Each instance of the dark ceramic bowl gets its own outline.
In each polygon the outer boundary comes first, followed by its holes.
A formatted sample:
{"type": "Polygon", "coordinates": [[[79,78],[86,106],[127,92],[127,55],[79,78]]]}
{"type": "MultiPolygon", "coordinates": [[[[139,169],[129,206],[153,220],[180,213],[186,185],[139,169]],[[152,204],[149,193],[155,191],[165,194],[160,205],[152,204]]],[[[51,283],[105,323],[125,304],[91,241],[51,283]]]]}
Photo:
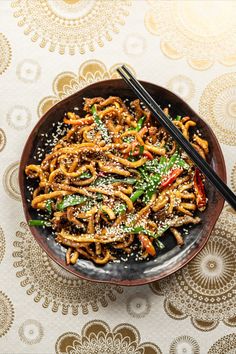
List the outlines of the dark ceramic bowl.
{"type": "MultiPolygon", "coordinates": [[[[202,222],[191,228],[189,233],[185,238],[185,244],[181,249],[177,246],[173,236],[167,234],[162,240],[166,247],[158,254],[156,258],[149,261],[136,261],[131,259],[127,262],[113,263],[109,263],[104,266],[99,266],[88,260],[79,260],[76,265],[67,266],[65,263],[65,248],[56,243],[52,234],[50,228],[43,229],[41,228],[31,227],[31,231],[36,240],[48,256],[64,268],[75,275],[91,281],[106,282],[123,285],[140,285],[155,281],[173,273],[189,262],[203,247],[207,241],[223,207],[224,202],[223,199],[210,184],[206,181],[206,189],[208,200],[208,205],[205,211],[201,215],[202,222]]],[[[27,186],[29,183],[33,185],[34,181],[27,180],[24,172],[25,166],[31,163],[38,163],[34,158],[39,148],[45,148],[46,137],[43,134],[50,136],[55,132],[57,124],[52,124],[63,120],[64,113],[73,110],[74,107],[82,107],[83,97],[90,97],[101,96],[105,98],[111,95],[119,96],[123,99],[134,99],[135,95],[133,93],[121,79],[98,82],[86,87],[58,103],[53,107],[42,117],[34,128],[29,137],[24,148],[21,160],[19,175],[20,187],[26,220],[37,218],[37,212],[31,208],[30,204],[27,200],[31,199],[27,186]]],[[[210,150],[208,161],[219,176],[226,182],[226,173],[224,160],[220,146],[211,128],[180,98],[171,92],[159,86],[146,82],[142,82],[143,85],[159,104],[164,107],[171,103],[171,113],[184,116],[188,115],[196,121],[198,129],[202,132],[203,137],[208,140],[210,150]]]]}

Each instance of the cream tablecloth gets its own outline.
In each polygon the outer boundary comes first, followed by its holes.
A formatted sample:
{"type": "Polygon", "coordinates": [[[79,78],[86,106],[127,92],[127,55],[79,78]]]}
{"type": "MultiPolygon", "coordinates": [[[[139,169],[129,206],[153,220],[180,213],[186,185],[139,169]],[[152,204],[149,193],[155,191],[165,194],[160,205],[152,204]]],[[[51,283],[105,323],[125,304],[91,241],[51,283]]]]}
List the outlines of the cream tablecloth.
{"type": "Polygon", "coordinates": [[[236,72],[236,1],[219,1],[67,0],[0,0],[0,87],[1,91],[0,120],[0,193],[1,197],[0,236],[0,354],[19,354],[27,353],[124,354],[132,353],[155,354],[159,353],[168,354],[236,354],[236,274],[236,216],[234,211],[226,205],[207,245],[195,259],[176,274],[148,286],[129,288],[85,282],[72,276],[51,261],[35,242],[25,223],[17,178],[19,161],[24,143],[39,117],[55,103],[84,86],[99,80],[116,77],[115,69],[120,62],[130,66],[138,78],[164,86],[180,95],[211,125],[221,144],[227,165],[228,183],[236,192],[236,72]]]}

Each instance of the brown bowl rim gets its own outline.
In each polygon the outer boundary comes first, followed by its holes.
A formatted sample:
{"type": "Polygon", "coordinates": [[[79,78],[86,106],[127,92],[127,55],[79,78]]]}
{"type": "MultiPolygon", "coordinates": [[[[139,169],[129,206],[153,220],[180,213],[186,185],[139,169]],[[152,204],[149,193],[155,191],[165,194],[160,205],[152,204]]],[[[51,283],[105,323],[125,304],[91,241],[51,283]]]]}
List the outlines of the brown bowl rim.
{"type": "MultiPolygon", "coordinates": [[[[108,280],[94,279],[80,273],[71,266],[67,266],[44,246],[43,240],[38,229],[34,227],[29,227],[31,233],[44,252],[55,262],[61,267],[75,276],[88,281],[100,283],[106,283],[123,286],[139,286],[151,283],[155,281],[160,280],[174,273],[182,268],[192,260],[203,248],[206,244],[219,217],[224,205],[224,200],[222,196],[219,196],[215,211],[216,219],[212,222],[206,237],[202,239],[192,252],[185,257],[184,260],[169,270],[158,275],[142,279],[128,280],[124,279],[124,280],[114,279],[108,280]]],[[[122,79],[110,79],[108,80],[104,80],[93,83],[82,88],[78,91],[58,102],[49,109],[39,120],[33,128],[27,139],[22,152],[19,168],[19,173],[18,177],[24,213],[26,220],[29,220],[28,204],[24,195],[24,185],[23,174],[27,161],[26,157],[27,153],[27,147],[30,142],[33,141],[34,133],[46,120],[48,115],[59,106],[63,105],[65,101],[78,94],[85,89],[96,87],[97,84],[110,84],[116,81],[122,81],[122,79]]],[[[212,129],[205,120],[200,117],[183,99],[173,92],[163,87],[151,82],[140,80],[143,85],[153,85],[175,96],[179,101],[184,103],[196,116],[206,124],[217,148],[219,154],[217,159],[221,166],[220,174],[222,179],[226,184],[227,180],[226,167],[222,150],[216,136],[212,129]]]]}

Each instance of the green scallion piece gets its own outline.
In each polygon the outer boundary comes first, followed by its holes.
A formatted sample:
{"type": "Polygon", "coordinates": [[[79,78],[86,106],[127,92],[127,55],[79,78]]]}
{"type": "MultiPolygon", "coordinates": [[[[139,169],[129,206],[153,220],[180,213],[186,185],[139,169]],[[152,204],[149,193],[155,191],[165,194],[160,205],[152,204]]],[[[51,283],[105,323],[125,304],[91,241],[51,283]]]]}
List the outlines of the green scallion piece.
{"type": "Polygon", "coordinates": [[[66,195],[61,202],[57,204],[57,210],[62,211],[66,208],[70,206],[72,206],[84,203],[87,199],[87,197],[76,195],[66,195]]]}
{"type": "Polygon", "coordinates": [[[143,167],[138,168],[138,170],[140,173],[143,179],[147,181],[149,180],[149,176],[146,172],[146,168],[145,167],[146,165],[141,166],[143,167]]]}
{"type": "Polygon", "coordinates": [[[176,161],[179,156],[179,154],[177,150],[171,157],[168,162],[167,162],[165,167],[163,171],[163,174],[165,174],[172,168],[176,161]]]}
{"type": "Polygon", "coordinates": [[[181,117],[183,116],[177,115],[174,120],[179,121],[183,118],[181,117]]]}
{"type": "Polygon", "coordinates": [[[96,193],[96,199],[99,203],[99,201],[103,201],[104,199],[103,194],[100,193],[96,193]]]}
{"type": "Polygon", "coordinates": [[[185,160],[179,157],[176,161],[175,164],[177,167],[181,167],[187,170],[191,167],[185,162],[185,160]]]}
{"type": "Polygon", "coordinates": [[[139,154],[142,155],[144,151],[144,147],[145,146],[141,145],[139,147],[139,154]]]}
{"type": "Polygon", "coordinates": [[[124,178],[122,179],[116,178],[115,177],[111,183],[117,183],[115,182],[119,183],[117,182],[123,183],[130,184],[132,185],[136,183],[138,181],[134,178],[124,178]]]}
{"type": "Polygon", "coordinates": [[[36,219],[32,219],[28,221],[28,225],[31,226],[45,226],[50,227],[51,225],[51,223],[49,221],[45,220],[36,219]]]}
{"type": "Polygon", "coordinates": [[[131,201],[134,202],[144,193],[144,190],[143,189],[139,189],[135,191],[130,197],[131,201]]]}
{"type": "Polygon", "coordinates": [[[52,201],[53,203],[52,199],[48,199],[45,204],[47,212],[48,211],[51,215],[52,209],[52,201]]]}
{"type": "Polygon", "coordinates": [[[136,183],[138,181],[134,178],[128,177],[127,178],[123,178],[107,177],[100,177],[96,179],[92,185],[96,186],[103,185],[108,185],[114,183],[124,183],[132,185],[136,183]]]}
{"type": "Polygon", "coordinates": [[[91,173],[89,172],[85,172],[83,173],[78,177],[81,179],[88,179],[92,177],[91,173]]]}
{"type": "Polygon", "coordinates": [[[157,247],[161,250],[165,248],[165,246],[160,240],[156,239],[155,240],[155,241],[157,245],[157,247]]]}
{"type": "Polygon", "coordinates": [[[165,231],[167,231],[169,229],[170,225],[165,225],[161,227],[160,227],[157,232],[157,237],[159,237],[163,235],[165,231]]]}
{"type": "MultiPolygon", "coordinates": [[[[156,239],[161,236],[160,235],[159,233],[155,233],[150,231],[146,229],[142,226],[131,227],[125,226],[124,227],[124,231],[128,232],[129,233],[136,234],[143,233],[149,236],[150,237],[154,237],[152,238],[156,239]]],[[[159,243],[162,244],[162,245],[164,249],[164,246],[162,242],[159,243]]]]}
{"type": "Polygon", "coordinates": [[[108,143],[111,140],[107,129],[106,127],[101,120],[97,113],[96,108],[94,105],[91,107],[91,111],[93,115],[94,120],[97,125],[98,129],[101,131],[103,139],[108,143]]]}
{"type": "Polygon", "coordinates": [[[114,213],[117,215],[123,214],[126,210],[126,205],[124,204],[120,204],[114,208],[114,213]]]}
{"type": "Polygon", "coordinates": [[[146,116],[143,116],[138,120],[137,125],[135,129],[135,130],[139,132],[142,128],[145,120],[146,118],[146,116]]]}

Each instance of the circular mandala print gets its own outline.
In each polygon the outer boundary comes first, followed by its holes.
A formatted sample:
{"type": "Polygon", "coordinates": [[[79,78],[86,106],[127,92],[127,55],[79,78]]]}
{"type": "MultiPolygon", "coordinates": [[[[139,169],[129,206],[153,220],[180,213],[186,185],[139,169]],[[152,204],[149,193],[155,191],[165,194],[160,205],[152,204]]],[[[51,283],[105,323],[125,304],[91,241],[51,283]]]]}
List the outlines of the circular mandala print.
{"type": "MultiPolygon", "coordinates": [[[[87,60],[79,67],[78,74],[71,72],[63,72],[58,75],[55,79],[52,86],[54,94],[53,96],[48,96],[42,99],[38,107],[38,113],[39,117],[46,113],[51,107],[61,100],[74,93],[78,91],[84,87],[95,82],[109,79],[118,78],[119,76],[115,69],[121,65],[118,63],[114,65],[109,69],[100,61],[96,60],[87,60]]],[[[133,69],[129,65],[125,65],[135,74],[133,69]]]]}
{"type": "Polygon", "coordinates": [[[0,338],[6,334],[10,328],[13,322],[14,318],[14,311],[12,303],[10,299],[1,291],[0,292],[0,338]]]}
{"type": "Polygon", "coordinates": [[[144,52],[146,48],[146,41],[144,37],[138,34],[129,34],[125,40],[124,45],[124,51],[127,55],[134,56],[141,56],[144,52]]]}
{"type": "Polygon", "coordinates": [[[6,144],[6,136],[4,131],[2,131],[4,130],[0,128],[0,152],[3,150],[6,144]]]}
{"type": "Polygon", "coordinates": [[[6,245],[5,240],[4,233],[1,227],[0,228],[0,264],[4,256],[5,252],[5,247],[6,245]]]}
{"type": "Polygon", "coordinates": [[[82,330],[81,335],[71,332],[64,333],[57,339],[55,347],[57,354],[74,354],[72,353],[81,354],[95,354],[99,353],[108,354],[115,354],[119,353],[126,354],[132,353],[133,354],[160,354],[162,353],[158,346],[152,343],[147,342],[143,343],[140,343],[140,335],[136,327],[126,324],[117,325],[112,331],[106,322],[95,320],[87,323],[82,330]]]}
{"type": "Polygon", "coordinates": [[[32,319],[27,319],[29,320],[24,321],[19,328],[18,333],[21,340],[22,341],[26,344],[32,345],[40,342],[44,334],[44,331],[42,326],[41,323],[36,320],[32,319]]]}
{"type": "Polygon", "coordinates": [[[50,259],[41,249],[34,239],[29,230],[26,223],[22,222],[20,225],[23,230],[16,233],[17,240],[14,243],[15,250],[12,256],[15,258],[14,267],[19,269],[16,274],[18,278],[22,278],[20,284],[27,289],[26,291],[28,295],[34,295],[34,302],[42,302],[42,306],[46,308],[50,307],[53,312],[57,312],[60,308],[63,314],[68,314],[69,310],[74,315],[78,315],[80,310],[84,314],[88,314],[89,310],[98,311],[99,306],[107,307],[109,301],[115,301],[117,294],[122,294],[123,290],[120,286],[107,285],[102,283],[94,283],[82,280],[66,271],[50,259]]]}
{"type": "Polygon", "coordinates": [[[189,336],[182,336],[175,338],[173,342],[171,344],[169,354],[200,354],[200,348],[196,340],[193,338],[189,336]]]}
{"type": "Polygon", "coordinates": [[[235,140],[236,132],[236,73],[229,73],[221,76],[213,80],[204,90],[199,103],[199,110],[200,114],[212,127],[215,133],[221,142],[230,145],[236,145],[236,138],[235,140]]]}
{"type": "Polygon", "coordinates": [[[6,70],[10,63],[11,59],[11,48],[9,42],[5,36],[4,37],[3,33],[0,33],[0,74],[1,74],[6,70]]]}
{"type": "Polygon", "coordinates": [[[236,352],[236,334],[234,333],[227,335],[218,340],[209,350],[207,354],[235,354],[236,352]]]}
{"type": "Polygon", "coordinates": [[[236,192],[236,164],[235,164],[232,170],[231,175],[231,185],[234,192],[235,194],[236,192]]]}
{"type": "Polygon", "coordinates": [[[41,71],[40,65],[35,61],[31,59],[25,59],[19,63],[17,67],[16,72],[18,79],[26,83],[33,83],[37,81],[39,79],[41,71]]]}
{"type": "Polygon", "coordinates": [[[169,80],[167,84],[167,88],[175,93],[180,96],[183,100],[188,101],[190,101],[193,97],[195,93],[195,89],[193,81],[189,78],[183,75],[178,75],[169,80]]]}
{"type": "Polygon", "coordinates": [[[186,56],[188,62],[194,69],[203,70],[208,69],[216,60],[225,65],[234,65],[236,62],[236,43],[235,39],[236,33],[236,19],[235,15],[236,9],[236,5],[235,1],[204,1],[200,2],[196,1],[163,1],[149,0],[150,8],[145,16],[145,25],[148,31],[155,35],[160,36],[161,45],[161,49],[166,56],[172,59],[178,59],[186,56]]]}
{"type": "Polygon", "coordinates": [[[20,191],[19,186],[18,178],[19,164],[18,162],[15,162],[8,166],[8,167],[5,171],[3,177],[3,185],[6,192],[10,197],[16,200],[20,201],[21,199],[20,191]]]}
{"type": "MultiPolygon", "coordinates": [[[[221,216],[214,229],[208,242],[202,251],[186,266],[181,270],[167,278],[160,281],[157,287],[157,294],[160,290],[165,297],[165,311],[173,318],[178,319],[182,319],[190,316],[195,327],[202,330],[209,330],[215,328],[220,320],[230,326],[236,326],[236,318],[235,313],[236,299],[235,295],[236,285],[236,219],[234,215],[224,211],[221,216]]],[[[155,291],[156,283],[152,283],[151,288],[155,291]]]]}
{"type": "Polygon", "coordinates": [[[10,126],[15,129],[17,130],[21,130],[26,128],[29,126],[31,119],[31,114],[28,108],[20,105],[16,105],[9,110],[7,114],[7,121],[9,125],[10,126]]]}
{"type": "Polygon", "coordinates": [[[24,0],[14,0],[11,5],[14,9],[14,17],[18,18],[18,26],[25,27],[24,33],[30,36],[33,42],[39,41],[40,47],[48,47],[49,51],[57,51],[62,55],[66,51],[72,55],[78,50],[82,54],[88,50],[95,51],[95,43],[101,47],[104,45],[104,40],[112,40],[111,33],[118,33],[120,25],[124,25],[124,18],[129,14],[128,9],[131,4],[130,0],[105,1],[101,0],[56,0],[52,1],[48,0],[36,0],[32,1],[24,0]]]}
{"type": "Polygon", "coordinates": [[[128,313],[133,317],[138,318],[142,318],[144,317],[150,312],[151,306],[149,299],[143,294],[141,293],[135,293],[129,297],[126,304],[127,310],[128,313]]]}

